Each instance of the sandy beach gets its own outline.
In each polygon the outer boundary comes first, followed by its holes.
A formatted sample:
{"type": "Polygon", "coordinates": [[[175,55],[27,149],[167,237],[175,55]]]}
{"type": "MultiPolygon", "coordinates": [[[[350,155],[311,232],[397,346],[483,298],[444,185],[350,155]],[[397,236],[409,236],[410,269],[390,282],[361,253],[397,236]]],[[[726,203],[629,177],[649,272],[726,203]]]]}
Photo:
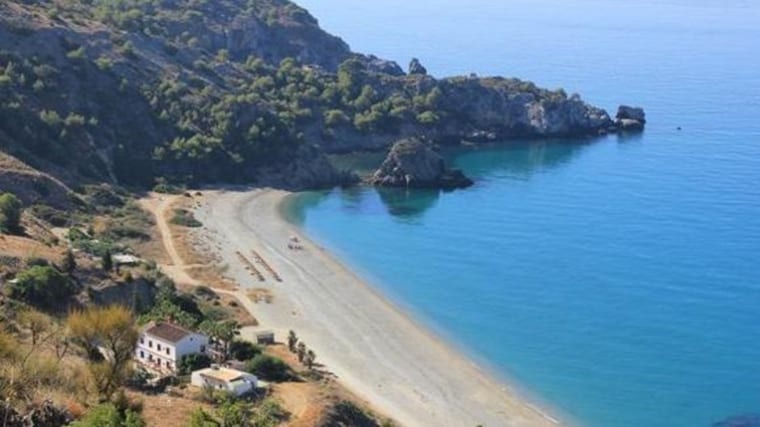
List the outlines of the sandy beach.
{"type": "Polygon", "coordinates": [[[221,191],[205,192],[195,216],[205,225],[200,243],[204,250],[215,251],[227,266],[226,274],[247,289],[264,288],[271,290],[274,298],[271,304],[260,302],[252,307],[263,329],[275,330],[279,340],[284,340],[288,330],[292,329],[316,352],[318,360],[347,387],[379,411],[406,426],[556,426],[558,422],[541,412],[507,386],[494,381],[463,355],[421,327],[333,257],[281,217],[278,207],[289,192],[259,189],[250,191],[221,191]],[[261,282],[247,270],[240,254],[252,262],[258,253],[274,272],[258,267],[267,279],[261,282]],[[288,249],[291,236],[297,236],[303,250],[288,249]],[[274,273],[280,276],[281,281],[274,279],[274,273]]]}

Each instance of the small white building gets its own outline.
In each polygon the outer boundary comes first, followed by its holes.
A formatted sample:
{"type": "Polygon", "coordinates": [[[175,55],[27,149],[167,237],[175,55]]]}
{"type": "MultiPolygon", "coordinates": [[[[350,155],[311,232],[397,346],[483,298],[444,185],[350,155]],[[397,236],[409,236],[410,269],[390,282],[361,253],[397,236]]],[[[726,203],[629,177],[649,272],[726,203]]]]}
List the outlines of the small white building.
{"type": "Polygon", "coordinates": [[[258,382],[257,377],[246,372],[228,368],[216,366],[191,372],[191,384],[202,388],[206,387],[210,387],[216,390],[223,390],[232,393],[238,397],[255,389],[258,382]]]}
{"type": "Polygon", "coordinates": [[[113,263],[118,266],[134,266],[139,264],[143,261],[141,259],[133,255],[129,254],[113,254],[112,259],[113,263]]]}
{"type": "Polygon", "coordinates": [[[175,373],[183,356],[197,353],[206,354],[210,339],[205,335],[193,332],[173,323],[163,322],[151,322],[144,328],[139,337],[135,351],[135,358],[137,362],[152,370],[164,373],[175,373]]]}

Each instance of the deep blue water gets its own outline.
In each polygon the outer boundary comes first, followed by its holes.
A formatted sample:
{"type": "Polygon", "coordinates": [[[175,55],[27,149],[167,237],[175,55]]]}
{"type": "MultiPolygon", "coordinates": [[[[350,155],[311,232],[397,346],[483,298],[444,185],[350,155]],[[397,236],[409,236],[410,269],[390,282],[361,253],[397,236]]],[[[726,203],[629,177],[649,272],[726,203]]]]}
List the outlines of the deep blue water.
{"type": "Polygon", "coordinates": [[[448,193],[362,189],[305,194],[297,200],[296,215],[306,232],[340,255],[376,285],[442,333],[573,420],[592,427],[706,427],[734,415],[760,412],[760,4],[737,0],[604,1],[408,0],[301,0],[327,30],[340,35],[355,49],[406,63],[416,55],[434,76],[473,72],[517,76],[550,87],[563,87],[612,112],[620,102],[645,106],[650,123],[642,136],[625,139],[609,137],[587,141],[539,141],[501,145],[452,154],[452,160],[478,182],[470,189],[448,193]]]}

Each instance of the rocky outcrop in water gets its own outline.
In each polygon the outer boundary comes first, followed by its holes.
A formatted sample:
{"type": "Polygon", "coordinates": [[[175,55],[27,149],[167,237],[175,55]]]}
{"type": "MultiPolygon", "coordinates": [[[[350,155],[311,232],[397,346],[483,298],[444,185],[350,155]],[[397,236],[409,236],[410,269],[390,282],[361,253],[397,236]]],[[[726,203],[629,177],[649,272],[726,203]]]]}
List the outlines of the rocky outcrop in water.
{"type": "Polygon", "coordinates": [[[395,142],[387,157],[380,167],[369,180],[371,184],[379,186],[419,188],[440,188],[444,189],[465,188],[474,183],[457,169],[449,169],[445,163],[444,159],[426,143],[416,137],[395,142]]]}
{"type": "Polygon", "coordinates": [[[633,107],[625,105],[620,105],[616,115],[616,125],[620,130],[629,131],[639,131],[643,130],[646,120],[645,113],[643,109],[639,107],[633,107]]]}
{"type": "Polygon", "coordinates": [[[760,427],[760,414],[745,414],[731,417],[722,421],[714,423],[711,427],[760,427]]]}

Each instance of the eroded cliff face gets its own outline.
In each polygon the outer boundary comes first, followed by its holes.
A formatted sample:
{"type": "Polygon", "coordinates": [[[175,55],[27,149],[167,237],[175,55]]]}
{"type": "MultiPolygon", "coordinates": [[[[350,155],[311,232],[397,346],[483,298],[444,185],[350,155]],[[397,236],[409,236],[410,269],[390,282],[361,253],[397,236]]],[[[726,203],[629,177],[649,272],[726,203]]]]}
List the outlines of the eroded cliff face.
{"type": "Polygon", "coordinates": [[[327,33],[320,29],[317,21],[303,9],[295,5],[282,2],[279,8],[264,13],[249,9],[242,11],[228,8],[222,11],[209,9],[204,16],[188,21],[175,21],[171,28],[170,36],[181,37],[187,33],[197,35],[197,46],[209,52],[227,51],[231,58],[244,61],[251,55],[273,63],[278,63],[286,58],[295,58],[299,63],[316,65],[330,71],[335,71],[340,63],[351,55],[350,47],[340,38],[327,33]]]}

